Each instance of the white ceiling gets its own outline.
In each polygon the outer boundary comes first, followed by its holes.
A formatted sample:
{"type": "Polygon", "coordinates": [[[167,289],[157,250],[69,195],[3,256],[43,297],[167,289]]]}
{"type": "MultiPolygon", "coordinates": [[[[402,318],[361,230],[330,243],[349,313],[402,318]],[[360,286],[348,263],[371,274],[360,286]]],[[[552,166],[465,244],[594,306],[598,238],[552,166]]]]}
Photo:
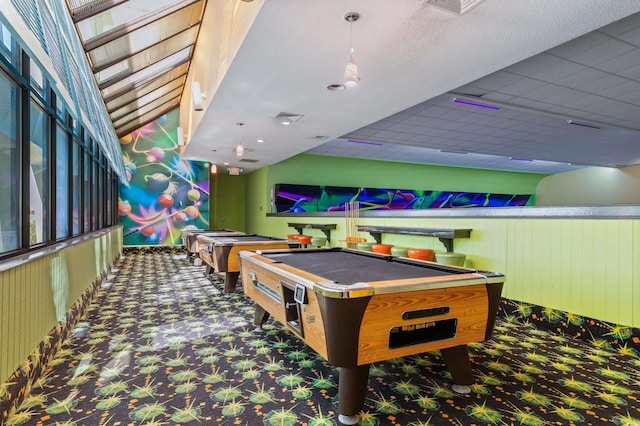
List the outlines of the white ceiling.
{"type": "Polygon", "coordinates": [[[588,0],[485,0],[465,14],[452,13],[429,3],[451,3],[447,0],[271,0],[240,3],[240,7],[261,9],[217,89],[208,93],[206,110],[194,120],[199,122],[184,152],[185,158],[235,165],[248,172],[304,152],[328,155],[544,173],[557,173],[587,166],[617,167],[640,164],[640,13],[640,0],[607,2],[588,0]],[[349,57],[350,25],[342,17],[353,10],[361,15],[353,25],[354,59],[360,67],[361,81],[356,87],[337,92],[327,90],[327,85],[341,83],[342,73],[349,57]],[[303,115],[290,126],[283,126],[274,118],[281,112],[303,115]],[[454,98],[499,108],[489,109],[454,102],[454,98]],[[240,142],[249,150],[238,158],[233,149],[240,142]],[[571,125],[568,121],[589,126],[571,125]]]}

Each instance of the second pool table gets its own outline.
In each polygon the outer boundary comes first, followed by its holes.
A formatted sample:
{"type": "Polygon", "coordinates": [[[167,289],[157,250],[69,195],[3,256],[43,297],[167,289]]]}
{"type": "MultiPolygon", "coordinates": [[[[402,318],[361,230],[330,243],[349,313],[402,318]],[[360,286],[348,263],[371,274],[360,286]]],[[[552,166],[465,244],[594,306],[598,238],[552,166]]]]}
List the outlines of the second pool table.
{"type": "Polygon", "coordinates": [[[224,273],[224,293],[227,294],[235,291],[236,286],[240,271],[238,252],[242,250],[255,250],[286,249],[300,247],[298,242],[280,238],[255,234],[231,235],[214,235],[202,234],[197,237],[199,242],[200,250],[199,254],[203,261],[208,265],[207,270],[207,274],[213,271],[220,273],[224,273]]]}

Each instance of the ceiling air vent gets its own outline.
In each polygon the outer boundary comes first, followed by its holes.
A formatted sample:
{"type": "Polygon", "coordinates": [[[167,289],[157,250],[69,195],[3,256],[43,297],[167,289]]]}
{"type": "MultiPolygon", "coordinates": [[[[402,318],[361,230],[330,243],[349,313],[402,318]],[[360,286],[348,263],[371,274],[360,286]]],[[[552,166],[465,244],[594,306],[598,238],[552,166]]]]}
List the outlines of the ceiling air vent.
{"type": "Polygon", "coordinates": [[[239,160],[239,162],[252,163],[256,163],[260,161],[255,159],[253,159],[243,158],[239,160]]]}
{"type": "Polygon", "coordinates": [[[462,15],[474,8],[485,0],[427,0],[427,4],[438,7],[442,9],[462,15]]]}
{"type": "Polygon", "coordinates": [[[277,120],[283,124],[287,125],[297,121],[303,117],[303,116],[304,115],[291,113],[281,112],[275,117],[276,119],[277,120]]]}

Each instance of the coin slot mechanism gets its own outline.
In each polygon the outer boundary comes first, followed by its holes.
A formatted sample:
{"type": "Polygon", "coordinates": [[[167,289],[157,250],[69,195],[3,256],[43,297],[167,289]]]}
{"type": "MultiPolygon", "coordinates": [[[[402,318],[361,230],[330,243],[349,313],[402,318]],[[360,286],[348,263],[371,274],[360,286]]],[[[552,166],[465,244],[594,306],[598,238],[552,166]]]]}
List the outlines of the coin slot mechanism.
{"type": "Polygon", "coordinates": [[[447,305],[443,307],[432,308],[426,309],[404,312],[402,316],[402,320],[409,320],[428,317],[433,316],[443,315],[449,313],[450,309],[447,305]]]}
{"type": "MultiPolygon", "coordinates": [[[[297,301],[296,296],[298,293],[298,288],[299,284],[295,285],[281,279],[282,290],[285,308],[286,324],[301,337],[304,337],[301,319],[301,303],[297,301]]],[[[304,294],[301,296],[304,301],[304,294]]]]}

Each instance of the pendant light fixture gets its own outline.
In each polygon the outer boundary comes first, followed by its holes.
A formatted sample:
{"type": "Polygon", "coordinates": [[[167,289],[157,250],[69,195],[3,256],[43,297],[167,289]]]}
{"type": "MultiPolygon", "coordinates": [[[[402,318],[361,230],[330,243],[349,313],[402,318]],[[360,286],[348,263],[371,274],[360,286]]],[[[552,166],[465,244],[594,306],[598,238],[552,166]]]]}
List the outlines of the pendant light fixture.
{"type": "Polygon", "coordinates": [[[244,153],[244,146],[240,143],[238,143],[235,149],[235,152],[238,157],[242,156],[244,153]]]}
{"type": "Polygon", "coordinates": [[[217,159],[216,154],[217,150],[213,149],[211,150],[214,154],[214,159],[210,164],[210,173],[212,174],[216,174],[218,170],[217,167],[216,162],[217,164],[217,159]]]}
{"type": "Polygon", "coordinates": [[[354,50],[353,45],[352,28],[353,22],[357,21],[360,17],[358,13],[354,12],[348,12],[344,17],[345,20],[350,23],[350,58],[346,65],[344,73],[344,85],[347,87],[352,87],[356,85],[360,80],[359,76],[358,67],[353,58],[353,54],[354,50]]]}

